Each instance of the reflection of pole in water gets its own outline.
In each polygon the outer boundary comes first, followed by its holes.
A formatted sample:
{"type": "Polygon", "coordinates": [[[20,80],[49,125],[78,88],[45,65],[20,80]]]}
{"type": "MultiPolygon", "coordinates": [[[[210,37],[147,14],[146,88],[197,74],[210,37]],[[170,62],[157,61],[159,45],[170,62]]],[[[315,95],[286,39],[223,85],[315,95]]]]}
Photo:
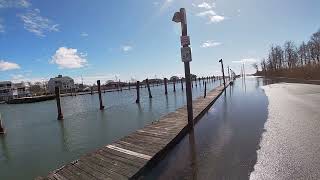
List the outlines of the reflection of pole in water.
{"type": "Polygon", "coordinates": [[[192,174],[193,180],[196,180],[197,178],[198,169],[197,164],[196,150],[195,139],[194,131],[192,128],[189,133],[189,142],[190,152],[191,162],[192,174]]]}
{"type": "Polygon", "coordinates": [[[62,122],[58,124],[60,124],[61,132],[62,143],[63,149],[67,152],[69,152],[70,148],[69,150],[68,143],[68,133],[67,133],[65,128],[64,125],[64,121],[60,121],[62,122]]]}
{"type": "Polygon", "coordinates": [[[168,96],[164,96],[166,97],[166,109],[169,110],[169,107],[168,96]]]}
{"type": "Polygon", "coordinates": [[[3,154],[5,158],[5,160],[7,163],[10,159],[10,155],[7,144],[5,137],[6,136],[0,136],[1,145],[3,154]]]}

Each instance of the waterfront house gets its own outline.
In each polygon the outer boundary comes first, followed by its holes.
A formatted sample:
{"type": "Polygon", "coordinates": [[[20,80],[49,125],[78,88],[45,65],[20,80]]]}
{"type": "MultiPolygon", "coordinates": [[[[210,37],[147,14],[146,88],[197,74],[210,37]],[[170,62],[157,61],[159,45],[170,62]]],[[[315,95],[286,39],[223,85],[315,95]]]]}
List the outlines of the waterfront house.
{"type": "Polygon", "coordinates": [[[74,80],[71,78],[67,76],[58,75],[57,77],[53,78],[50,79],[48,83],[48,91],[51,93],[55,93],[55,87],[59,87],[62,93],[71,92],[71,89],[75,88],[74,80]]]}
{"type": "Polygon", "coordinates": [[[25,97],[30,96],[30,92],[28,88],[26,87],[25,83],[13,83],[10,81],[2,81],[4,82],[0,82],[0,101],[7,101],[12,99],[25,97]]]}

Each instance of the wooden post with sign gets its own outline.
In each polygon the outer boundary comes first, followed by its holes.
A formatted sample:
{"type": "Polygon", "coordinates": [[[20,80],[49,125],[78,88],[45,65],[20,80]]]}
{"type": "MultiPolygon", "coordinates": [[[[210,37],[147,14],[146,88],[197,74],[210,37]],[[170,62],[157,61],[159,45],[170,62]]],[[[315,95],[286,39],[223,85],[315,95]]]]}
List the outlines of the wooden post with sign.
{"type": "Polygon", "coordinates": [[[190,63],[188,62],[192,61],[191,48],[189,47],[190,43],[190,39],[188,35],[187,34],[187,24],[186,13],[184,8],[181,8],[179,12],[175,12],[174,16],[172,20],[177,23],[181,23],[182,35],[180,39],[181,39],[181,46],[182,44],[181,53],[182,60],[184,63],[185,74],[186,84],[186,88],[187,104],[188,120],[188,124],[189,128],[193,129],[194,124],[193,119],[193,114],[192,99],[191,80],[190,67],[190,63]]]}
{"type": "Polygon", "coordinates": [[[137,96],[136,103],[140,103],[140,82],[138,81],[136,82],[136,86],[137,96]]]}
{"type": "Polygon", "coordinates": [[[223,80],[224,88],[226,86],[225,79],[224,68],[223,64],[223,60],[222,59],[218,61],[221,63],[222,69],[223,80]]]}
{"type": "Polygon", "coordinates": [[[101,85],[100,80],[97,80],[98,91],[99,99],[100,106],[100,110],[103,110],[104,108],[102,100],[101,89],[101,85]]]}
{"type": "Polygon", "coordinates": [[[164,78],[164,82],[165,90],[165,95],[167,95],[168,94],[167,89],[167,78],[164,78]]]}
{"type": "Polygon", "coordinates": [[[147,77],[146,82],[147,86],[149,95],[149,98],[152,98],[152,96],[151,92],[148,78],[147,77]]]}

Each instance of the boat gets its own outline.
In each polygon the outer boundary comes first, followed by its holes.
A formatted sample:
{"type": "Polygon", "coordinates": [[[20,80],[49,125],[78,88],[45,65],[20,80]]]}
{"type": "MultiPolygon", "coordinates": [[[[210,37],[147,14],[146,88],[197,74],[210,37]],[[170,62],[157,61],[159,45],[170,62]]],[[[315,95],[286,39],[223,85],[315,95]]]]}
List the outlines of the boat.
{"type": "Polygon", "coordinates": [[[55,95],[44,95],[44,96],[28,97],[19,98],[13,99],[8,101],[7,104],[21,104],[32,103],[46,101],[55,99],[55,95]]]}

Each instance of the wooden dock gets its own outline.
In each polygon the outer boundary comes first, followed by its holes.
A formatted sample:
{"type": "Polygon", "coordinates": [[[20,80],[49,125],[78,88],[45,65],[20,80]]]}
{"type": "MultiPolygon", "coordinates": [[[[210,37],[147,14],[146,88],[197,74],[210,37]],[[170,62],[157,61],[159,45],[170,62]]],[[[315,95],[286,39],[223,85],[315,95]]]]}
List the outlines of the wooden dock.
{"type": "MultiPolygon", "coordinates": [[[[163,158],[168,151],[182,139],[187,132],[187,109],[185,105],[184,107],[178,109],[174,112],[168,114],[160,118],[160,120],[146,126],[142,129],[138,130],[131,134],[115,142],[83,156],[79,159],[64,166],[52,172],[46,178],[40,177],[35,179],[61,180],[96,179],[113,179],[118,180],[133,179],[137,179],[149,168],[155,165],[159,160],[163,158]]],[[[222,93],[224,89],[223,85],[222,85],[207,93],[206,98],[200,97],[193,101],[193,105],[194,121],[197,122],[202,117],[218,98],[222,93]]],[[[225,85],[228,86],[229,82],[225,85]]]]}

